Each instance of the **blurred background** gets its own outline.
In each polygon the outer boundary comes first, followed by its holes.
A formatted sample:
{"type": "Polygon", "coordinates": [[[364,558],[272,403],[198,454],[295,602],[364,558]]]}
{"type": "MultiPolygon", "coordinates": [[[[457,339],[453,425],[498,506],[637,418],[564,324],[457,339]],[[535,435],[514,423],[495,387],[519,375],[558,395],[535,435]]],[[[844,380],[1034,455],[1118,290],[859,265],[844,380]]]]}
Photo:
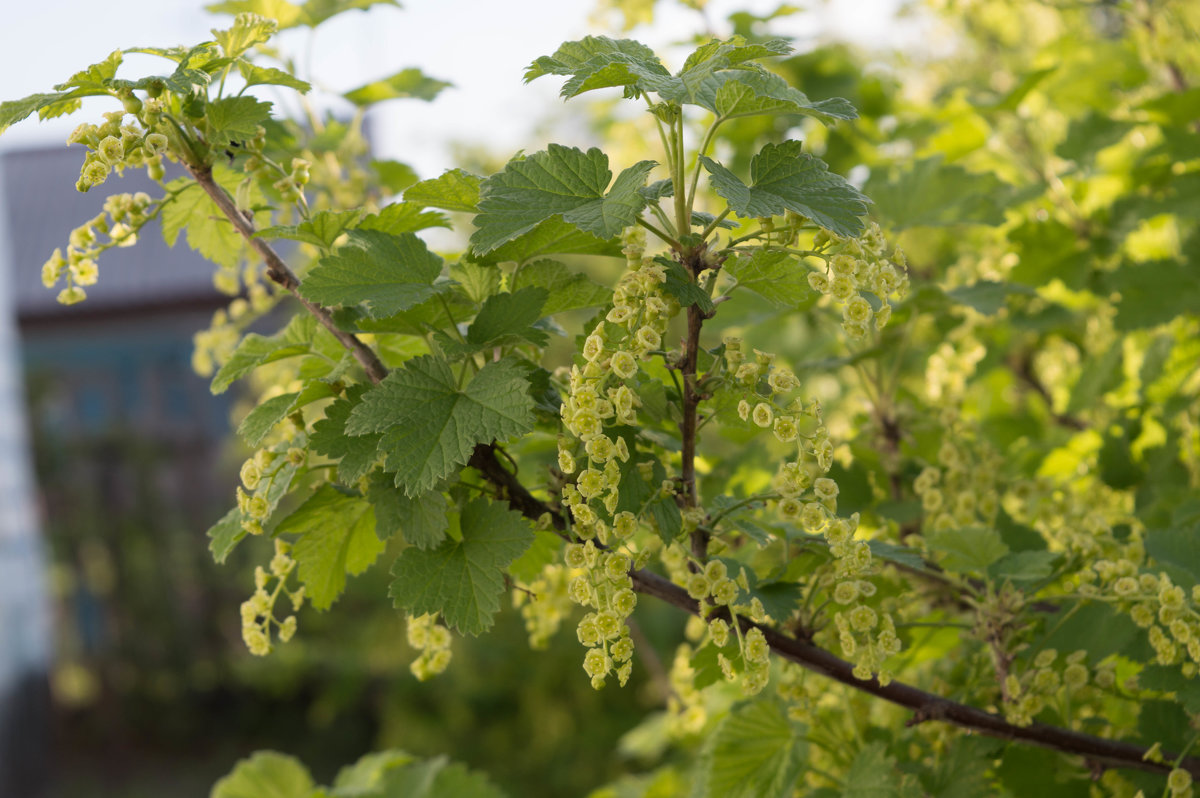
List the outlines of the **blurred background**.
{"type": "MultiPolygon", "coordinates": [[[[637,765],[638,740],[622,737],[664,700],[652,669],[629,689],[595,693],[579,675],[579,648],[569,633],[558,636],[548,655],[531,658],[519,615],[508,610],[485,641],[456,640],[454,664],[445,676],[421,686],[410,676],[402,620],[377,598],[387,590],[385,568],[353,582],[332,613],[307,613],[300,637],[265,660],[251,658],[241,641],[238,606],[253,588],[250,558],[215,566],[204,533],[232,504],[237,468],[247,454],[229,431],[244,411],[235,393],[214,397],[191,369],[192,337],[227,300],[212,288],[212,268],[185,247],[168,248],[153,229],[135,247],[106,254],[102,278],[82,306],[61,307],[39,281],[41,264],[77,224],[97,214],[108,191],[83,195],[72,190],[81,155],[62,144],[76,120],[18,124],[0,142],[0,412],[0,796],[201,796],[239,758],[260,747],[288,751],[309,763],[318,782],[368,750],[395,746],[423,755],[444,753],[486,772],[513,795],[579,795],[637,765]]],[[[315,34],[289,32],[280,38],[315,84],[338,93],[412,65],[455,85],[432,103],[396,102],[372,112],[369,123],[377,157],[404,160],[426,179],[455,164],[493,169],[518,149],[536,150],[552,139],[583,146],[621,134],[594,129],[582,101],[564,110],[553,81],[522,85],[523,67],[566,40],[597,32],[638,38],[670,55],[705,33],[771,33],[794,37],[799,55],[775,66],[814,97],[847,96],[860,106],[886,97],[879,58],[919,40],[927,53],[934,44],[921,17],[891,0],[812,2],[794,8],[773,2],[658,3],[653,24],[643,24],[654,2],[580,0],[484,2],[415,2],[346,14],[315,34]]],[[[191,43],[228,18],[207,15],[199,2],[45,0],[7,8],[0,36],[0,98],[13,99],[42,90],[118,47],[191,43]]],[[[663,658],[672,650],[680,618],[660,607],[639,617],[645,634],[663,658]]],[[[112,185],[113,191],[153,190],[139,175],[112,185]]],[[[460,241],[446,233],[432,244],[452,251],[460,241]]]]}

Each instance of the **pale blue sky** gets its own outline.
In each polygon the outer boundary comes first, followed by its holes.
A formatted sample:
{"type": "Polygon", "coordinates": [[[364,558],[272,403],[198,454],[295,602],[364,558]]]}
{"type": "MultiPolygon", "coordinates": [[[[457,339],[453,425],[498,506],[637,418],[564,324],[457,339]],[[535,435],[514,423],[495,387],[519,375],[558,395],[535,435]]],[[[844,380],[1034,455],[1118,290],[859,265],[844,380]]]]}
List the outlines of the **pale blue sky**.
{"type": "MultiPolygon", "coordinates": [[[[451,166],[449,140],[486,144],[502,155],[521,147],[537,148],[543,143],[530,137],[536,124],[562,107],[556,95],[559,81],[543,80],[526,86],[521,82],[525,66],[535,57],[552,52],[560,42],[597,31],[589,22],[596,0],[409,0],[403,9],[380,7],[366,13],[350,12],[325,25],[310,42],[307,31],[290,32],[281,39],[282,46],[297,54],[312,46],[311,70],[323,86],[342,91],[413,65],[456,85],[430,104],[408,101],[390,103],[376,111],[382,154],[410,161],[425,178],[451,166]]],[[[13,99],[46,89],[117,48],[195,43],[211,28],[229,20],[203,12],[204,0],[27,0],[5,10],[5,24],[0,29],[0,99],[13,99]]],[[[897,44],[902,33],[892,15],[900,0],[835,0],[808,4],[812,8],[781,23],[781,32],[807,38],[824,33],[877,45],[897,44]]],[[[662,2],[656,26],[627,33],[659,49],[697,29],[696,13],[662,2]]],[[[62,143],[77,121],[55,120],[44,124],[28,121],[13,127],[0,138],[0,149],[62,143]]],[[[747,8],[761,12],[777,7],[779,0],[710,0],[710,19],[721,21],[730,10],[747,8]]]]}

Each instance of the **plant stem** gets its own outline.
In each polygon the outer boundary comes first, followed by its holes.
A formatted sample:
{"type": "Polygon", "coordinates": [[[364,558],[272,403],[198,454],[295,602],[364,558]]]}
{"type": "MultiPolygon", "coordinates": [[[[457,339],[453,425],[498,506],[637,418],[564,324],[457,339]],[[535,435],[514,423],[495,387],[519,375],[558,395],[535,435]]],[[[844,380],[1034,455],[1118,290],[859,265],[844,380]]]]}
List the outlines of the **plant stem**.
{"type": "Polygon", "coordinates": [[[340,329],[334,321],[329,310],[304,298],[299,292],[299,280],[287,265],[265,240],[255,236],[256,230],[250,218],[238,210],[234,201],[213,179],[211,167],[186,164],[188,171],[245,240],[263,259],[266,264],[268,277],[290,293],[351,353],[364,369],[369,379],[377,384],[387,376],[388,371],[375,352],[352,333],[340,329]]]}

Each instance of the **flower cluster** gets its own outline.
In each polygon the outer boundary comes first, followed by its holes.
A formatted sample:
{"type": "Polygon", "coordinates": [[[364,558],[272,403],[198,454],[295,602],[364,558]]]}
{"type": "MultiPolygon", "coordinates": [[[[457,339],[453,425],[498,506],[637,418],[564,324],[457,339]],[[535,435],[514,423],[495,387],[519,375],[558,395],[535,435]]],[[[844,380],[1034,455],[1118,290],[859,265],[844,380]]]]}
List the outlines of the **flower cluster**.
{"type": "Polygon", "coordinates": [[[946,338],[928,358],[925,373],[926,392],[930,400],[950,405],[959,402],[965,393],[968,380],[974,375],[978,364],[985,356],[987,351],[983,344],[973,335],[973,324],[966,323],[951,330],[946,338]]]}
{"type": "Polygon", "coordinates": [[[240,486],[236,489],[237,508],[239,512],[242,529],[249,535],[262,535],[263,525],[270,516],[279,497],[294,473],[298,460],[306,455],[303,449],[292,447],[282,456],[277,452],[266,449],[259,449],[255,455],[244,463],[240,471],[240,477],[245,489],[240,486]]]}
{"type": "Polygon", "coordinates": [[[1167,574],[1139,573],[1137,563],[1130,558],[1116,560],[1102,559],[1092,565],[1100,585],[1081,585],[1081,592],[1098,594],[1104,597],[1115,596],[1118,604],[1140,628],[1146,629],[1158,663],[1164,665],[1180,664],[1184,674],[1190,678],[1200,672],[1200,613],[1196,610],[1200,602],[1200,585],[1194,586],[1190,595],[1167,574]]]}
{"type": "Polygon", "coordinates": [[[594,609],[582,618],[577,628],[578,641],[588,648],[582,665],[595,689],[603,688],[608,673],[615,673],[620,685],[624,687],[631,674],[634,645],[625,622],[637,605],[637,595],[633,592],[630,571],[633,564],[628,556],[622,553],[599,549],[589,540],[582,544],[574,543],[565,546],[564,557],[567,567],[579,572],[569,583],[568,595],[575,603],[594,609]]]}
{"type": "MultiPolygon", "coordinates": [[[[120,175],[128,167],[148,167],[154,180],[162,177],[162,158],[168,147],[168,138],[162,133],[153,131],[152,127],[124,122],[128,110],[104,113],[105,123],[99,126],[85,123],[77,127],[68,138],[68,144],[81,143],[90,150],[85,158],[76,187],[78,191],[84,192],[103,183],[113,171],[120,175]]],[[[156,108],[161,115],[161,101],[152,99],[144,103],[138,101],[138,121],[142,123],[156,108]],[[152,106],[148,111],[146,107],[147,102],[152,106]]]]}
{"type": "MultiPolygon", "coordinates": [[[[247,280],[247,298],[236,298],[225,308],[216,309],[209,327],[198,331],[193,336],[192,370],[200,376],[209,377],[229,359],[241,338],[243,329],[256,318],[274,306],[277,298],[260,282],[247,280]]],[[[215,274],[214,280],[223,293],[237,293],[237,274],[233,275],[232,285],[222,284],[222,277],[229,274],[228,270],[220,269],[215,274]]]]}
{"type": "Polygon", "coordinates": [[[136,243],[139,229],[158,211],[148,194],[140,192],[135,194],[118,194],[107,198],[102,212],[70,233],[66,257],[58,248],[42,266],[42,283],[47,288],[52,288],[64,277],[67,285],[58,295],[57,300],[63,304],[74,304],[87,298],[84,286],[94,285],[98,279],[97,257],[111,247],[129,247],[136,243]]]}
{"type": "Polygon", "coordinates": [[[769,647],[760,628],[751,627],[743,632],[739,616],[748,616],[756,622],[770,621],[760,600],[755,596],[748,602],[739,600],[750,590],[746,570],[741,568],[736,579],[730,577],[726,563],[716,558],[706,563],[704,568],[689,573],[683,584],[690,597],[699,601],[702,617],[708,618],[707,629],[709,640],[718,649],[725,649],[717,654],[717,662],[726,681],[739,681],[746,696],[758,694],[769,682],[769,647]],[[730,621],[712,616],[719,610],[727,610],[730,621]],[[738,645],[736,653],[731,650],[734,642],[738,645]]]}
{"type": "Polygon", "coordinates": [[[1107,660],[1092,671],[1086,665],[1087,652],[1083,650],[1076,651],[1060,661],[1056,649],[1044,649],[1035,656],[1031,667],[1019,676],[1011,672],[1004,679],[1004,713],[1009,722],[1022,726],[1028,726],[1051,700],[1060,695],[1077,696],[1091,684],[1101,688],[1111,687],[1115,682],[1115,660],[1107,660]]]}
{"type": "Polygon", "coordinates": [[[569,594],[569,588],[572,578],[579,575],[560,564],[548,563],[536,579],[528,584],[518,583],[513,593],[513,606],[520,609],[532,649],[545,649],[573,607],[569,594]]]}
{"type": "Polygon", "coordinates": [[[1003,459],[989,447],[973,440],[962,431],[952,427],[938,450],[938,467],[932,466],[926,467],[913,483],[914,490],[921,501],[926,517],[924,528],[931,532],[962,528],[977,524],[992,526],[1000,505],[999,480],[1003,459]]]}
{"type": "Polygon", "coordinates": [[[822,230],[815,238],[814,245],[826,260],[826,270],[809,273],[808,279],[810,286],[819,293],[830,296],[842,305],[843,327],[851,339],[860,340],[866,337],[873,319],[876,330],[882,330],[890,318],[892,309],[888,299],[894,295],[902,298],[909,289],[904,253],[897,247],[887,254],[887,243],[878,225],[872,222],[859,238],[844,238],[822,230]],[[875,304],[865,297],[864,292],[875,295],[875,304]]]}
{"type": "Polygon", "coordinates": [[[257,656],[264,656],[272,651],[272,626],[277,627],[279,642],[288,642],[296,632],[297,622],[295,614],[290,614],[281,621],[275,618],[275,605],[281,594],[286,594],[291,603],[293,613],[299,611],[305,596],[304,585],[290,591],[287,587],[288,577],[295,570],[296,562],[289,555],[291,545],[280,539],[275,539],[275,555],[268,565],[269,570],[259,566],[255,569],[255,591],[251,598],[241,604],[242,637],[250,652],[257,656]],[[268,591],[274,581],[274,587],[268,591]]]}
{"type": "Polygon", "coordinates": [[[418,680],[425,681],[445,671],[452,658],[451,645],[452,637],[449,630],[443,625],[437,623],[437,613],[416,616],[408,615],[406,621],[406,638],[409,645],[422,653],[410,664],[410,670],[418,680]]]}

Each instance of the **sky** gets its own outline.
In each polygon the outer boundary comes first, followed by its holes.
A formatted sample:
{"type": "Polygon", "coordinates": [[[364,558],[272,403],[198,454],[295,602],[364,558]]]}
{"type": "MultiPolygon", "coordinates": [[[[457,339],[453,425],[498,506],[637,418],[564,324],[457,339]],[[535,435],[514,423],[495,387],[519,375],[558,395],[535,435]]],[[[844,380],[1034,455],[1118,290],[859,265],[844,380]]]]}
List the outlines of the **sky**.
{"type": "MultiPolygon", "coordinates": [[[[424,179],[453,166],[452,142],[487,147],[504,157],[519,148],[538,149],[544,144],[533,133],[547,116],[561,110],[558,79],[543,79],[525,86],[521,80],[526,66],[537,56],[552,53],[561,42],[600,31],[591,23],[597,0],[406,0],[403,8],[377,7],[368,12],[347,12],[310,35],[308,29],[286,32],[279,45],[302,58],[303,71],[321,87],[342,92],[412,66],[455,85],[431,103],[395,100],[372,111],[380,155],[410,162],[424,179]]],[[[0,31],[0,99],[14,99],[45,90],[117,48],[190,44],[200,41],[211,27],[228,25],[230,18],[204,12],[202,0],[27,0],[10,4],[0,31]]],[[[798,47],[822,34],[873,46],[898,46],[911,31],[894,19],[899,0],[814,0],[778,27],[782,33],[797,36],[798,47]]],[[[655,26],[620,35],[639,39],[660,50],[698,29],[698,15],[671,2],[660,2],[655,26]]],[[[0,150],[60,145],[79,120],[70,118],[41,123],[29,119],[0,136],[0,150]]],[[[719,25],[730,11],[744,9],[764,13],[778,5],[778,0],[709,0],[709,18],[719,25]]],[[[153,67],[130,56],[126,62],[134,76],[153,67]]]]}

